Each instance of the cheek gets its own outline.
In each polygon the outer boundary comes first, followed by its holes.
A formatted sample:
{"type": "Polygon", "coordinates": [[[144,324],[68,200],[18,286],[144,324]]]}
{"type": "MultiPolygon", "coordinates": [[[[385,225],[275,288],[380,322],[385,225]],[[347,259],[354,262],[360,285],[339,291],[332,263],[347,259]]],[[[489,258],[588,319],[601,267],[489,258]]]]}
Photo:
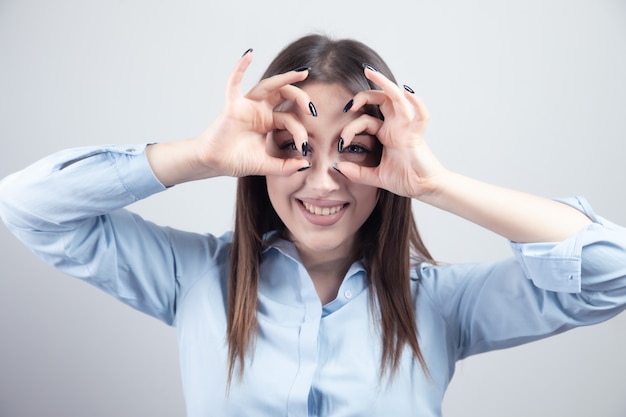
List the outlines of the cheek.
{"type": "Polygon", "coordinates": [[[289,202],[291,194],[298,188],[298,186],[293,178],[289,177],[271,176],[266,177],[267,190],[270,201],[276,211],[280,214],[281,208],[286,206],[289,202]]]}
{"type": "Polygon", "coordinates": [[[279,195],[280,186],[278,183],[277,179],[274,177],[266,177],[267,192],[271,203],[275,208],[279,195]]]}
{"type": "Polygon", "coordinates": [[[371,213],[374,209],[377,203],[378,199],[378,189],[374,187],[362,185],[355,185],[355,186],[352,192],[355,198],[359,203],[359,211],[367,218],[371,213]]]}

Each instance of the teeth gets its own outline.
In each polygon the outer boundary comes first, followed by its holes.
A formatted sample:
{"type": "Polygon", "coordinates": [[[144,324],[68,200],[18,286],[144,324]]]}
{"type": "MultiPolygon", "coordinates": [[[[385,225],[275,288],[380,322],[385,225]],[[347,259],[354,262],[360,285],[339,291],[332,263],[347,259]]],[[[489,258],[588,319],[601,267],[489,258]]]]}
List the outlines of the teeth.
{"type": "Polygon", "coordinates": [[[343,208],[343,205],[339,205],[334,207],[321,207],[315,206],[309,203],[304,202],[304,207],[311,213],[317,215],[326,216],[337,213],[338,212],[343,208]]]}

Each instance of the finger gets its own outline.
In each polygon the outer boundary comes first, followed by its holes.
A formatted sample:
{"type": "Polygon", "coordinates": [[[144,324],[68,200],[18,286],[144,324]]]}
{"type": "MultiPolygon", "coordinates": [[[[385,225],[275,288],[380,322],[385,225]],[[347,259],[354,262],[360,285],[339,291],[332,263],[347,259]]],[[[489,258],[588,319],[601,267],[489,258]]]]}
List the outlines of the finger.
{"type": "Polygon", "coordinates": [[[392,112],[401,117],[411,120],[414,116],[414,109],[410,106],[405,97],[403,89],[384,75],[368,66],[364,66],[364,73],[366,77],[375,84],[379,86],[384,95],[378,94],[374,96],[378,102],[370,99],[369,104],[378,104],[383,115],[391,115],[392,112]]]}
{"type": "Polygon", "coordinates": [[[278,92],[280,88],[298,82],[303,81],[308,75],[308,70],[300,71],[296,71],[294,70],[267,78],[261,81],[247,93],[247,97],[254,100],[262,100],[266,99],[271,95],[278,92]]]}
{"type": "Polygon", "coordinates": [[[311,162],[298,158],[293,158],[285,159],[269,156],[265,168],[264,172],[260,173],[260,175],[264,175],[289,176],[306,170],[311,167],[311,162]]]}
{"type": "Polygon", "coordinates": [[[300,151],[302,143],[306,142],[308,137],[308,133],[297,117],[293,113],[281,112],[273,112],[275,131],[271,132],[266,135],[266,153],[268,156],[264,169],[263,175],[291,175],[299,171],[303,171],[311,167],[310,162],[303,158],[300,151]],[[289,149],[291,148],[280,149],[283,141],[289,143],[293,141],[296,145],[296,151],[289,149]],[[280,139],[275,137],[280,134],[280,139]]]}
{"type": "Polygon", "coordinates": [[[370,68],[366,66],[364,69],[364,73],[366,77],[380,87],[392,100],[396,101],[402,99],[403,95],[401,90],[396,83],[388,79],[385,75],[378,71],[375,71],[370,68]]]}
{"type": "Polygon", "coordinates": [[[334,166],[335,169],[351,181],[356,183],[373,186],[373,187],[382,188],[378,173],[378,167],[368,167],[349,162],[344,161],[342,162],[337,162],[334,166]]]}
{"type": "Polygon", "coordinates": [[[252,61],[252,51],[248,50],[239,60],[231,73],[227,82],[227,86],[226,95],[227,99],[232,99],[237,97],[241,95],[241,83],[247,69],[252,61]]]}
{"type": "Polygon", "coordinates": [[[407,92],[414,91],[405,85],[402,89],[395,83],[379,72],[370,70],[369,68],[365,68],[365,73],[366,77],[381,87],[382,89],[387,95],[389,101],[381,105],[381,110],[384,114],[390,112],[385,106],[385,104],[391,103],[395,114],[406,119],[413,119],[415,115],[415,108],[411,103],[407,103],[407,92]]]}
{"type": "Polygon", "coordinates": [[[363,114],[349,123],[342,129],[340,137],[343,141],[342,145],[345,147],[349,146],[356,135],[364,133],[367,133],[376,137],[383,124],[383,121],[375,117],[365,114],[363,114]]]}
{"type": "Polygon", "coordinates": [[[380,105],[384,103],[387,99],[387,95],[383,91],[377,90],[367,90],[359,92],[353,97],[351,107],[346,111],[354,112],[359,111],[363,106],[368,105],[380,105]]]}
{"type": "Polygon", "coordinates": [[[296,103],[296,104],[304,114],[313,114],[311,107],[312,104],[309,95],[303,90],[295,86],[291,85],[280,87],[279,92],[279,96],[276,98],[277,102],[272,104],[275,106],[285,101],[290,101],[296,103]]]}
{"type": "Polygon", "coordinates": [[[430,115],[428,110],[426,106],[422,100],[414,93],[410,91],[405,89],[405,96],[414,108],[415,114],[417,119],[421,121],[426,121],[426,122],[430,119],[430,115]]]}
{"type": "Polygon", "coordinates": [[[296,146],[296,149],[301,150],[301,154],[305,146],[304,143],[308,143],[308,133],[307,131],[295,114],[287,112],[279,112],[275,111],[273,114],[274,120],[274,125],[277,129],[286,130],[291,136],[296,146]]]}
{"type": "Polygon", "coordinates": [[[406,119],[410,119],[414,117],[414,112],[410,105],[405,98],[402,97],[402,94],[397,87],[393,87],[395,91],[393,95],[390,96],[387,91],[377,90],[372,90],[362,91],[356,94],[352,100],[351,106],[348,111],[354,112],[358,111],[367,105],[377,105],[385,117],[394,115],[395,114],[399,115],[406,119]],[[396,92],[401,99],[393,98],[397,97],[396,92]]]}

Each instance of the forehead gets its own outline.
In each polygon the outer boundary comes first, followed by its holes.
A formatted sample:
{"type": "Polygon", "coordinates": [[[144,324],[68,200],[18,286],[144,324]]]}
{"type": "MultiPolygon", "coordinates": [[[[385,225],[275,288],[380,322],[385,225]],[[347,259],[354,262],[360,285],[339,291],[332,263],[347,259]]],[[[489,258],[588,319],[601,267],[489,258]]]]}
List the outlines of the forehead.
{"type": "Polygon", "coordinates": [[[347,88],[340,84],[336,83],[327,83],[316,81],[307,83],[300,87],[300,88],[307,93],[316,106],[324,107],[328,107],[328,110],[342,111],[345,104],[354,96],[347,88]],[[334,108],[338,103],[341,108],[334,108]]]}
{"type": "Polygon", "coordinates": [[[333,83],[315,82],[306,83],[300,87],[308,95],[310,100],[314,105],[317,111],[317,117],[312,117],[310,113],[304,111],[292,102],[287,102],[280,106],[277,110],[295,113],[308,131],[318,128],[331,128],[329,127],[343,128],[349,121],[356,119],[361,112],[354,112],[344,113],[343,109],[349,100],[353,98],[353,94],[340,84],[333,83]]]}

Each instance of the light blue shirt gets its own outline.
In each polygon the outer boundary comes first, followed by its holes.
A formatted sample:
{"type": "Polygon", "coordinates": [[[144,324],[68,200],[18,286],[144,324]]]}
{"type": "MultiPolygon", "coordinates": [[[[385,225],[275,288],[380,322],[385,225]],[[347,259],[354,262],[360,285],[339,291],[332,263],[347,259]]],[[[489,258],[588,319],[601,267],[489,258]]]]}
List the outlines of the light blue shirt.
{"type": "Polygon", "coordinates": [[[166,189],[154,176],[145,157],[144,146],[108,146],[66,150],[46,158],[0,182],[0,215],[10,230],[44,260],[71,275],[95,285],[120,300],[177,328],[181,369],[188,416],[440,416],[442,400],[458,360],[477,353],[514,346],[561,332],[576,326],[598,323],[620,313],[626,306],[626,230],[594,214],[582,197],[565,201],[585,213],[595,222],[571,238],[559,243],[511,244],[514,256],[496,263],[446,265],[418,264],[410,275],[421,348],[431,376],[406,351],[395,379],[379,379],[380,348],[379,333],[369,307],[366,273],[361,262],[354,263],[347,273],[335,300],[323,306],[293,244],[270,234],[271,245],[263,253],[259,293],[259,336],[241,382],[235,380],[227,397],[225,390],[227,376],[226,315],[226,288],[231,234],[219,237],[180,231],[155,225],[122,207],[166,189]]]}

